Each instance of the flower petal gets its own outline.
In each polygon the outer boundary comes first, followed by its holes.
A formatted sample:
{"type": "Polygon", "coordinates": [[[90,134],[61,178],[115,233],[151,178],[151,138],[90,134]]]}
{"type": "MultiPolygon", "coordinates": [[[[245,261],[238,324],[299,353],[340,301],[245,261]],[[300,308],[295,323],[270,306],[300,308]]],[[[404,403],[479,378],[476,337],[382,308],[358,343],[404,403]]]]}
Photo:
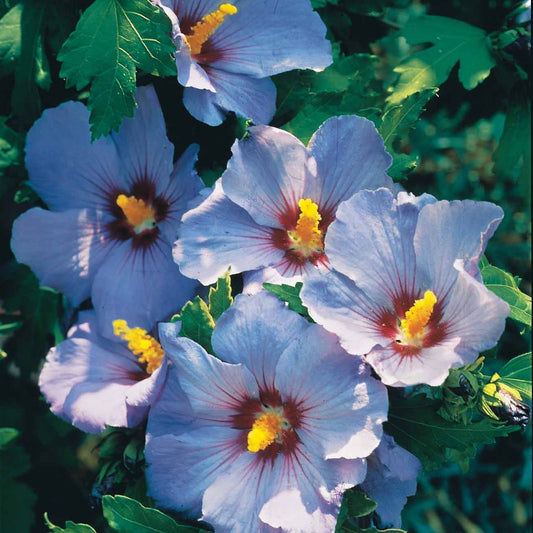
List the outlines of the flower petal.
{"type": "Polygon", "coordinates": [[[298,201],[305,197],[305,192],[309,186],[307,181],[316,181],[316,163],[303,144],[291,134],[278,129],[266,126],[258,126],[248,129],[248,135],[242,140],[236,141],[232,148],[233,155],[221,179],[226,193],[231,200],[247,211],[258,224],[284,229],[284,219],[292,212],[296,221],[299,210],[298,201]]]}
{"type": "Polygon", "coordinates": [[[60,291],[70,298],[75,307],[90,296],[91,287],[96,273],[112,248],[112,243],[106,240],[105,227],[108,217],[101,212],[86,209],[80,210],[75,209],[59,213],[33,208],[23,214],[14,222],[11,245],[13,252],[19,262],[29,265],[36,274],[42,284],[60,291]]]}
{"type": "Polygon", "coordinates": [[[383,383],[388,386],[403,387],[425,383],[434,386],[441,385],[447,377],[451,367],[458,368],[461,364],[461,358],[457,352],[457,347],[461,338],[448,336],[445,340],[434,346],[426,348],[422,348],[418,354],[413,356],[400,356],[393,343],[383,346],[378,346],[368,353],[366,359],[380,377],[383,383]]]}
{"type": "Polygon", "coordinates": [[[231,201],[225,194],[219,181],[210,195],[202,204],[184,215],[179,233],[179,239],[175,244],[173,255],[183,274],[192,278],[198,279],[205,285],[215,282],[230,266],[232,274],[255,269],[265,265],[278,263],[283,257],[283,252],[275,248],[272,242],[271,229],[260,226],[253,221],[246,211],[231,201]]]}
{"type": "MultiPolygon", "coordinates": [[[[192,517],[199,517],[203,492],[241,456],[242,448],[237,444],[240,431],[225,427],[218,426],[194,429],[177,435],[164,435],[149,439],[145,451],[148,466],[146,473],[150,496],[154,498],[159,506],[185,512],[192,517]]],[[[157,416],[157,406],[149,416],[157,416]]]]}
{"type": "Polygon", "coordinates": [[[351,279],[376,303],[391,302],[407,294],[413,294],[417,286],[417,273],[415,253],[413,242],[418,216],[418,207],[411,203],[395,204],[391,190],[382,188],[375,191],[362,191],[340,205],[337,214],[337,218],[331,225],[325,237],[325,251],[333,267],[351,279]]]}
{"type": "Polygon", "coordinates": [[[224,362],[209,354],[195,342],[185,337],[176,337],[166,324],[161,324],[160,329],[161,343],[167,355],[179,370],[178,377],[181,388],[186,395],[196,418],[208,420],[216,424],[222,425],[231,423],[232,417],[246,398],[259,398],[259,392],[255,379],[246,367],[224,362]]]}
{"type": "Polygon", "coordinates": [[[235,299],[234,303],[219,319],[212,336],[212,344],[215,354],[223,360],[232,363],[243,363],[252,373],[259,384],[267,387],[273,384],[276,366],[279,358],[284,350],[293,338],[299,336],[309,327],[309,323],[301,316],[287,308],[285,304],[272,294],[263,292],[254,296],[238,295],[235,299]]]}
{"type": "Polygon", "coordinates": [[[137,108],[133,118],[125,118],[118,132],[113,132],[112,137],[115,144],[124,169],[125,177],[132,183],[148,180],[156,186],[157,191],[163,190],[168,186],[169,178],[172,171],[174,148],[166,136],[166,127],[161,108],[154,87],[150,86],[138,87],[136,91],[137,108]]]}
{"type": "Polygon", "coordinates": [[[393,190],[393,182],[386,172],[392,162],[392,158],[385,150],[383,140],[372,122],[364,118],[352,115],[348,116],[332,117],[323,123],[310,140],[309,149],[317,161],[320,190],[315,193],[310,191],[309,195],[319,198],[319,204],[323,210],[335,211],[339,203],[350,198],[355,193],[364,189],[376,189],[383,186],[393,190]]]}
{"type": "Polygon", "coordinates": [[[149,331],[154,327],[157,321],[163,320],[176,311],[192,296],[196,283],[180,274],[171,257],[170,246],[162,239],[158,239],[146,249],[140,248],[134,249],[129,241],[124,241],[116,246],[96,274],[92,290],[92,300],[98,314],[99,326],[104,336],[113,337],[112,322],[117,319],[125,319],[131,327],[140,327],[149,331]]]}
{"type": "Polygon", "coordinates": [[[387,435],[383,435],[382,442],[368,461],[368,473],[361,487],[377,504],[376,511],[381,521],[380,528],[389,527],[401,528],[401,512],[409,496],[414,495],[416,491],[416,479],[422,467],[420,461],[413,455],[396,444],[393,438],[387,435]]]}
{"type": "Polygon", "coordinates": [[[99,346],[98,338],[95,334],[92,340],[81,338],[69,338],[50,350],[40,375],[39,384],[42,393],[50,404],[51,411],[86,432],[99,433],[108,426],[130,427],[139,424],[146,415],[146,410],[139,410],[129,413],[126,404],[126,396],[131,387],[136,384],[143,371],[130,352],[117,343],[116,350],[110,351],[99,346]]]}
{"type": "Polygon", "coordinates": [[[74,208],[106,208],[108,191],[124,189],[126,185],[115,145],[110,137],[101,138],[91,143],[91,136],[89,126],[89,110],[80,102],[66,102],[55,108],[45,110],[41,118],[37,120],[28,133],[26,147],[26,165],[30,179],[30,185],[52,210],[62,211],[74,208]]]}
{"type": "Polygon", "coordinates": [[[257,78],[268,76],[295,69],[312,69],[320,72],[332,62],[331,45],[325,37],[326,27],[317,13],[313,11],[307,0],[292,0],[281,5],[277,0],[236,0],[235,4],[238,9],[236,14],[227,18],[210,39],[204,59],[201,54],[198,59],[201,62],[209,61],[212,66],[230,72],[247,74],[257,78]]]}
{"type": "Polygon", "coordinates": [[[457,276],[457,271],[454,267],[454,262],[458,259],[463,261],[465,271],[481,281],[478,265],[487,243],[503,218],[503,212],[501,208],[488,202],[467,201],[440,201],[426,206],[420,211],[419,220],[414,238],[418,266],[430,276],[434,287],[432,290],[443,295],[449,291],[457,276]]]}
{"type": "Polygon", "coordinates": [[[300,294],[304,305],[308,307],[309,313],[315,321],[339,336],[342,346],[350,353],[356,355],[362,355],[368,352],[377,344],[387,344],[391,341],[381,333],[376,326],[380,320],[380,310],[382,305],[390,303],[384,297],[378,304],[372,300],[349,278],[335,271],[331,271],[325,274],[317,274],[307,278],[300,294]]]}
{"type": "Polygon", "coordinates": [[[214,91],[197,89],[192,87],[186,87],[184,91],[184,104],[189,113],[198,120],[212,126],[217,126],[224,121],[228,112],[233,111],[240,117],[252,119],[254,123],[259,124],[269,123],[275,112],[276,89],[274,83],[268,78],[255,79],[245,75],[232,73],[204,66],[204,70],[207,74],[214,91]]]}
{"type": "Polygon", "coordinates": [[[461,357],[459,366],[472,363],[480,353],[493,347],[497,342],[505,328],[505,322],[510,310],[507,304],[469,274],[461,269],[458,273],[457,280],[451,292],[449,300],[444,309],[443,322],[447,324],[450,336],[459,337],[461,341],[457,349],[461,357]]]}
{"type": "Polygon", "coordinates": [[[348,355],[340,346],[337,337],[317,325],[312,325],[302,334],[296,337],[280,357],[276,370],[275,386],[283,397],[289,397],[297,404],[303,406],[302,427],[297,430],[304,446],[309,439],[315,440],[323,450],[323,457],[330,459],[344,458],[353,459],[366,457],[378,446],[382,432],[382,423],[387,419],[388,399],[385,387],[376,380],[372,378],[362,359],[348,355]],[[299,379],[294,380],[294,369],[298,369],[299,379]]]}
{"type": "Polygon", "coordinates": [[[162,195],[169,204],[169,208],[164,220],[158,223],[158,227],[168,242],[173,243],[177,236],[177,229],[184,213],[188,210],[200,191],[205,187],[195,168],[198,156],[199,148],[198,144],[191,144],[184,152],[175,164],[167,187],[161,191],[162,195]]]}

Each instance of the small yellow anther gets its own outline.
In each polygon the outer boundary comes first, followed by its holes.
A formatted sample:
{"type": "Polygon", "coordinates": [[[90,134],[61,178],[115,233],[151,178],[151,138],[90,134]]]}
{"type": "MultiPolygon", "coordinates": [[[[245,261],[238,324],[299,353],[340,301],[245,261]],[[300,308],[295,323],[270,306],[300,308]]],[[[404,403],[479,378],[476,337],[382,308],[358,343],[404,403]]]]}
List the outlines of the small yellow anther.
{"type": "Polygon", "coordinates": [[[401,328],[407,339],[411,339],[421,333],[429,321],[435,305],[437,301],[435,294],[431,291],[426,291],[423,298],[416,300],[409,310],[406,312],[405,319],[401,320],[401,328]]]}
{"type": "Polygon", "coordinates": [[[134,355],[138,356],[138,361],[147,365],[146,370],[148,374],[152,374],[160,366],[165,353],[158,341],[141,328],[129,328],[126,321],[118,319],[113,321],[114,334],[124,340],[128,342],[128,348],[134,355]]]}
{"type": "Polygon", "coordinates": [[[192,55],[197,55],[201,53],[203,44],[214,34],[217,29],[224,21],[226,16],[236,14],[238,10],[235,6],[229,3],[224,3],[215,11],[206,15],[190,29],[190,35],[186,35],[186,40],[192,55]]]}
{"type": "Polygon", "coordinates": [[[132,196],[128,197],[121,193],[116,200],[116,204],[121,208],[129,223],[135,228],[139,230],[149,229],[155,226],[154,216],[155,214],[153,208],[147,205],[145,201],[132,196]]]}
{"type": "Polygon", "coordinates": [[[255,420],[251,430],[248,434],[247,440],[248,446],[247,444],[248,451],[255,453],[265,449],[277,439],[279,438],[282,430],[282,416],[273,412],[266,412],[255,420]]]}

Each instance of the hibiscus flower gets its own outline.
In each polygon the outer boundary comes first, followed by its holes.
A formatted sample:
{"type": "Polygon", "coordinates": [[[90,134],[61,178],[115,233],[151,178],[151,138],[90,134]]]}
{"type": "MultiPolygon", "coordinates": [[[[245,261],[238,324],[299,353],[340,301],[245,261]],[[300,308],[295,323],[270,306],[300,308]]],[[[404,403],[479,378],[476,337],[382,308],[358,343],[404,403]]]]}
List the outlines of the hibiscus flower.
{"type": "Polygon", "coordinates": [[[502,333],[509,306],[482,284],[478,263],[488,242],[503,217],[501,208],[488,202],[462,201],[437,201],[429,195],[417,197],[401,192],[396,200],[390,190],[380,189],[376,191],[362,191],[340,206],[326,238],[325,249],[333,270],[320,276],[313,276],[306,280],[300,296],[313,319],[338,335],[344,348],[351,353],[365,356],[386,385],[405,386],[425,383],[436,386],[445,380],[451,367],[457,368],[475,361],[479,353],[494,346],[502,333]]]}
{"type": "Polygon", "coordinates": [[[76,305],[90,297],[97,312],[99,324],[104,334],[113,337],[112,322],[116,319],[125,319],[131,324],[150,330],[157,321],[167,317],[189,299],[195,287],[191,280],[181,276],[171,257],[171,244],[175,238],[176,227],[189,202],[203,186],[194,169],[198,147],[190,146],[173,166],[173,147],[166,136],[164,119],[153,87],[140,87],[138,91],[139,107],[134,118],[124,120],[119,132],[91,143],[88,108],[77,102],[68,102],[45,112],[27,134],[26,161],[30,184],[51,210],[32,208],[15,220],[11,245],[17,260],[30,266],[42,283],[62,292],[76,305]]]}
{"type": "Polygon", "coordinates": [[[193,116],[201,121],[214,126],[223,122],[228,111],[234,111],[237,115],[251,119],[257,124],[267,124],[275,114],[276,88],[269,76],[294,69],[310,69],[321,71],[332,62],[330,42],[325,39],[326,29],[318,14],[313,11],[309,0],[294,0],[283,2],[276,0],[235,0],[231,3],[208,0],[151,0],[164,9],[172,23],[179,83],[184,86],[184,105],[193,116]]]}
{"type": "Polygon", "coordinates": [[[307,274],[328,265],[328,258],[324,248],[324,238],[335,217],[338,205],[361,189],[373,189],[384,186],[393,188],[393,184],[386,172],[391,163],[391,158],[385,150],[383,142],[372,122],[357,116],[332,117],[322,124],[306,147],[290,133],[268,126],[251,127],[245,139],[235,142],[227,168],[209,196],[197,207],[184,216],[174,251],[174,257],[182,273],[207,285],[213,282],[231,266],[232,273],[260,270],[255,276],[270,280],[272,273],[288,278],[307,274]]]}
{"type": "Polygon", "coordinates": [[[177,337],[171,325],[160,325],[161,343],[172,363],[164,390],[149,414],[146,452],[149,493],[162,507],[185,512],[191,517],[200,517],[214,526],[217,532],[254,531],[308,531],[329,533],[334,530],[343,491],[362,481],[366,472],[365,458],[379,445],[388,402],[385,386],[371,377],[366,364],[343,351],[335,336],[291,311],[271,294],[263,292],[255,296],[238,295],[233,306],[220,317],[213,332],[212,343],[216,358],[191,340],[177,337]]]}

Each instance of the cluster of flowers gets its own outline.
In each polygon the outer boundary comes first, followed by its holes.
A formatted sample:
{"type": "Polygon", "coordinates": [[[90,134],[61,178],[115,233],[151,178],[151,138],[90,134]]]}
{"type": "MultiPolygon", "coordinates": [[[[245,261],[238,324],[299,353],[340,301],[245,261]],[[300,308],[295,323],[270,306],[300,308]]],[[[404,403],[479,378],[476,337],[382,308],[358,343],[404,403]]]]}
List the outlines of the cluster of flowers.
{"type": "MultiPolygon", "coordinates": [[[[85,431],[99,433],[107,426],[134,427],[148,419],[146,447],[148,490],[160,506],[208,521],[219,531],[334,531],[343,491],[358,484],[378,503],[377,512],[382,524],[399,526],[401,509],[415,489],[420,462],[382,431],[389,407],[386,386],[441,385],[451,368],[468,364],[496,343],[503,330],[509,307],[483,286],[477,265],[488,241],[503,217],[501,208],[489,203],[468,201],[442,202],[429,195],[416,197],[397,188],[386,174],[392,161],[371,121],[355,116],[333,117],[320,126],[307,147],[289,133],[267,126],[254,126],[234,145],[227,169],[212,189],[204,189],[194,168],[198,147],[192,146],[175,162],[154,88],[140,87],[136,117],[125,120],[119,132],[90,144],[88,109],[81,103],[68,102],[45,112],[28,133],[26,162],[32,186],[50,209],[32,208],[18,218],[13,229],[12,249],[20,262],[30,265],[42,283],[61,291],[77,306],[90,297],[94,310],[81,311],[66,340],[50,350],[38,382],[53,412],[85,431]],[[180,322],[166,322],[199,288],[214,281],[228,269],[244,275],[244,291],[218,320],[212,336],[213,355],[180,333],[180,322]],[[261,287],[264,281],[292,283],[302,280],[301,296],[315,324],[299,315],[261,287]]],[[[331,59],[322,23],[306,1],[255,1],[265,17],[247,15],[251,0],[219,5],[211,1],[161,1],[174,24],[179,80],[185,87],[185,104],[192,114],[212,125],[220,122],[228,109],[266,124],[273,114],[274,87],[267,75],[296,67],[323,68],[331,59]]]]}

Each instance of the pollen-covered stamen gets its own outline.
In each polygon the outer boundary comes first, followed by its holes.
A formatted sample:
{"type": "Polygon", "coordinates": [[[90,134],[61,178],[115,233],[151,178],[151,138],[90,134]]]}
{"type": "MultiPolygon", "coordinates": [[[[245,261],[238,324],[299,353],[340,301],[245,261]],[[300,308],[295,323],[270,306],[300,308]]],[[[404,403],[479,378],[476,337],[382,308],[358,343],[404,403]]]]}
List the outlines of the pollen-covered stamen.
{"type": "Polygon", "coordinates": [[[139,233],[148,229],[152,229],[156,226],[154,209],[143,200],[132,196],[128,196],[121,194],[116,198],[116,203],[122,210],[127,220],[131,225],[136,233],[139,233]]]}
{"type": "Polygon", "coordinates": [[[308,256],[315,252],[323,252],[323,236],[322,232],[319,228],[319,223],[322,219],[318,209],[318,205],[310,199],[301,199],[298,203],[300,210],[300,214],[295,229],[287,232],[289,237],[293,244],[292,248],[300,252],[305,256],[308,256]]]}
{"type": "Polygon", "coordinates": [[[251,430],[248,434],[247,441],[247,445],[248,451],[255,453],[266,448],[275,441],[280,439],[284,424],[283,416],[276,412],[272,411],[268,411],[255,420],[251,430]]]}
{"type": "Polygon", "coordinates": [[[405,319],[401,320],[400,327],[407,340],[410,340],[417,337],[423,332],[431,317],[437,298],[433,292],[428,290],[424,294],[423,298],[416,300],[409,310],[405,313],[405,319]]]}
{"type": "Polygon", "coordinates": [[[190,35],[186,35],[186,40],[192,55],[197,55],[201,53],[203,44],[212,36],[228,15],[233,15],[237,13],[237,8],[233,5],[229,3],[224,3],[215,11],[206,15],[190,29],[190,35]]]}
{"type": "Polygon", "coordinates": [[[158,341],[141,328],[130,328],[125,320],[113,320],[114,334],[118,336],[122,339],[128,342],[128,348],[134,355],[138,356],[138,362],[146,364],[146,370],[148,374],[152,374],[160,366],[165,353],[158,341]]]}

